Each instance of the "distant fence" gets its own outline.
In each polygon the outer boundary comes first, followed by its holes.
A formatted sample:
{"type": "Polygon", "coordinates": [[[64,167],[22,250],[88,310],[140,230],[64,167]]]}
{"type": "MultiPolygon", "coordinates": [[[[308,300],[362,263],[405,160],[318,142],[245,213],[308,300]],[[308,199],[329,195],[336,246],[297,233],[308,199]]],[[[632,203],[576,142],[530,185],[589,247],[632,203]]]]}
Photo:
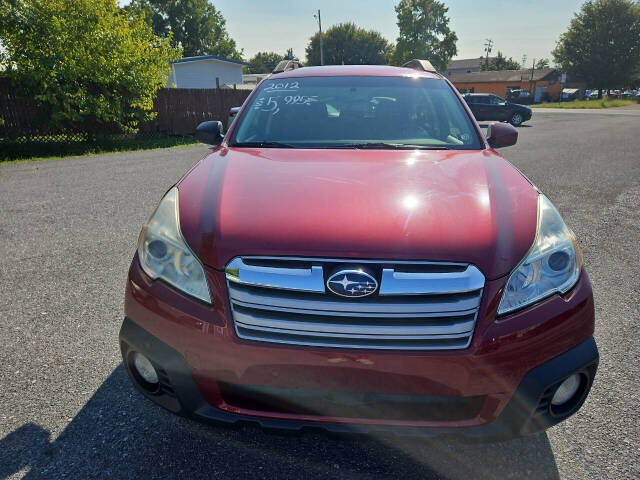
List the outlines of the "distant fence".
{"type": "MultiPolygon", "coordinates": [[[[186,136],[193,135],[198,124],[207,120],[220,120],[226,126],[230,108],[241,105],[251,92],[247,90],[217,89],[160,89],[154,102],[154,111],[158,113],[155,119],[140,125],[140,134],[145,136],[162,135],[177,135],[186,136]]],[[[45,136],[47,141],[63,142],[68,141],[85,141],[93,135],[112,135],[120,133],[117,129],[87,123],[67,129],[53,128],[48,120],[47,108],[22,94],[21,89],[13,86],[5,79],[0,79],[0,143],[10,141],[28,142],[35,138],[41,141],[45,136]]]]}
{"type": "Polygon", "coordinates": [[[251,92],[247,90],[219,89],[174,89],[163,89],[159,91],[154,103],[154,110],[159,114],[155,120],[141,127],[141,131],[157,131],[174,135],[192,135],[200,122],[211,120],[221,120],[226,128],[230,108],[242,105],[245,100],[251,92]]]}

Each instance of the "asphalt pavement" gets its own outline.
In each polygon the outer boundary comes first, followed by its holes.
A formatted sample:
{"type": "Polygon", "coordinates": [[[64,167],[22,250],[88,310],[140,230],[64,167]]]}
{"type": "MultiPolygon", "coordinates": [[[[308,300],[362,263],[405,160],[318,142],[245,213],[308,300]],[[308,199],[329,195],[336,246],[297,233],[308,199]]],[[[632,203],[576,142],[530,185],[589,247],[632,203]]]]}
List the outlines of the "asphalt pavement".
{"type": "Polygon", "coordinates": [[[207,149],[202,146],[5,165],[0,165],[0,478],[56,479],[119,478],[229,478],[238,479],[401,478],[406,479],[457,478],[568,478],[640,478],[640,334],[640,279],[638,253],[640,242],[640,109],[627,109],[625,114],[600,112],[535,111],[533,120],[520,128],[520,142],[503,153],[549,196],[577,235],[594,288],[597,318],[596,337],[601,353],[600,369],[589,398],[578,415],[538,436],[492,444],[468,444],[389,437],[338,438],[319,433],[273,435],[251,426],[235,429],[203,425],[173,415],[152,404],[132,388],[121,364],[117,336],[123,315],[123,294],[126,275],[140,228],[164,193],[207,149]]]}

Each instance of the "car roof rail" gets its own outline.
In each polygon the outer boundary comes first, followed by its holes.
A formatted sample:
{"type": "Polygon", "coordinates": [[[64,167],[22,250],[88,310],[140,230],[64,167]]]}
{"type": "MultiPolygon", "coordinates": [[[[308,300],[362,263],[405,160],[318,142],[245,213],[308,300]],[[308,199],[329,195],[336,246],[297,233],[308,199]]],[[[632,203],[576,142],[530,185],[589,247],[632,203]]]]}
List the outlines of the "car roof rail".
{"type": "Polygon", "coordinates": [[[423,71],[433,73],[439,73],[428,60],[418,59],[414,59],[409,61],[402,65],[405,68],[409,68],[423,71]]]}
{"type": "Polygon", "coordinates": [[[278,63],[272,72],[272,74],[275,74],[300,68],[303,66],[298,59],[294,58],[295,59],[284,60],[278,63]]]}

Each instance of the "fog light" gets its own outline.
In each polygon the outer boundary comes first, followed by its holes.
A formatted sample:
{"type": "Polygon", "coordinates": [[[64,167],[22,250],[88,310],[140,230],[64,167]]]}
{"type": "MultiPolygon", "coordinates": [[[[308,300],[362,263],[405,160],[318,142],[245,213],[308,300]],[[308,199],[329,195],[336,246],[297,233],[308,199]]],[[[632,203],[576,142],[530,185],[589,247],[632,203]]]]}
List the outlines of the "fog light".
{"type": "Polygon", "coordinates": [[[135,352],[133,356],[133,363],[137,372],[143,380],[151,384],[156,384],[159,382],[157,373],[150,360],[139,352],[135,352]]]}
{"type": "Polygon", "coordinates": [[[552,396],[551,404],[555,406],[559,406],[564,404],[570,400],[574,396],[578,390],[581,382],[581,378],[579,374],[573,374],[563,381],[556,391],[553,397],[552,396]]]}

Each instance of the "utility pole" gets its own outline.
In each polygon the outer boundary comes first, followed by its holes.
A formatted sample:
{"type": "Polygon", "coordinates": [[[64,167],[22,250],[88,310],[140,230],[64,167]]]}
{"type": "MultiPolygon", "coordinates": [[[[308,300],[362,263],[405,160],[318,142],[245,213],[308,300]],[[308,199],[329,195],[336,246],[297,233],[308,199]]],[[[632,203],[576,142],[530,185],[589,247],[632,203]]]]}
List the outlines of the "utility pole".
{"type": "Polygon", "coordinates": [[[536,59],[534,57],[531,73],[530,84],[529,88],[530,92],[534,95],[534,101],[537,101],[535,97],[535,90],[534,75],[536,63],[536,59]]]}
{"type": "Polygon", "coordinates": [[[314,19],[315,17],[318,21],[320,40],[320,65],[324,65],[323,43],[323,39],[321,21],[321,13],[319,8],[316,15],[315,13],[314,15],[314,19]]]}
{"type": "Polygon", "coordinates": [[[529,81],[533,82],[535,69],[536,65],[536,60],[534,57],[531,73],[531,80],[529,81]]]}
{"type": "Polygon", "coordinates": [[[486,56],[485,66],[486,70],[488,70],[489,64],[489,54],[490,54],[492,50],[493,42],[491,39],[486,39],[486,43],[484,44],[485,48],[486,56]]]}

